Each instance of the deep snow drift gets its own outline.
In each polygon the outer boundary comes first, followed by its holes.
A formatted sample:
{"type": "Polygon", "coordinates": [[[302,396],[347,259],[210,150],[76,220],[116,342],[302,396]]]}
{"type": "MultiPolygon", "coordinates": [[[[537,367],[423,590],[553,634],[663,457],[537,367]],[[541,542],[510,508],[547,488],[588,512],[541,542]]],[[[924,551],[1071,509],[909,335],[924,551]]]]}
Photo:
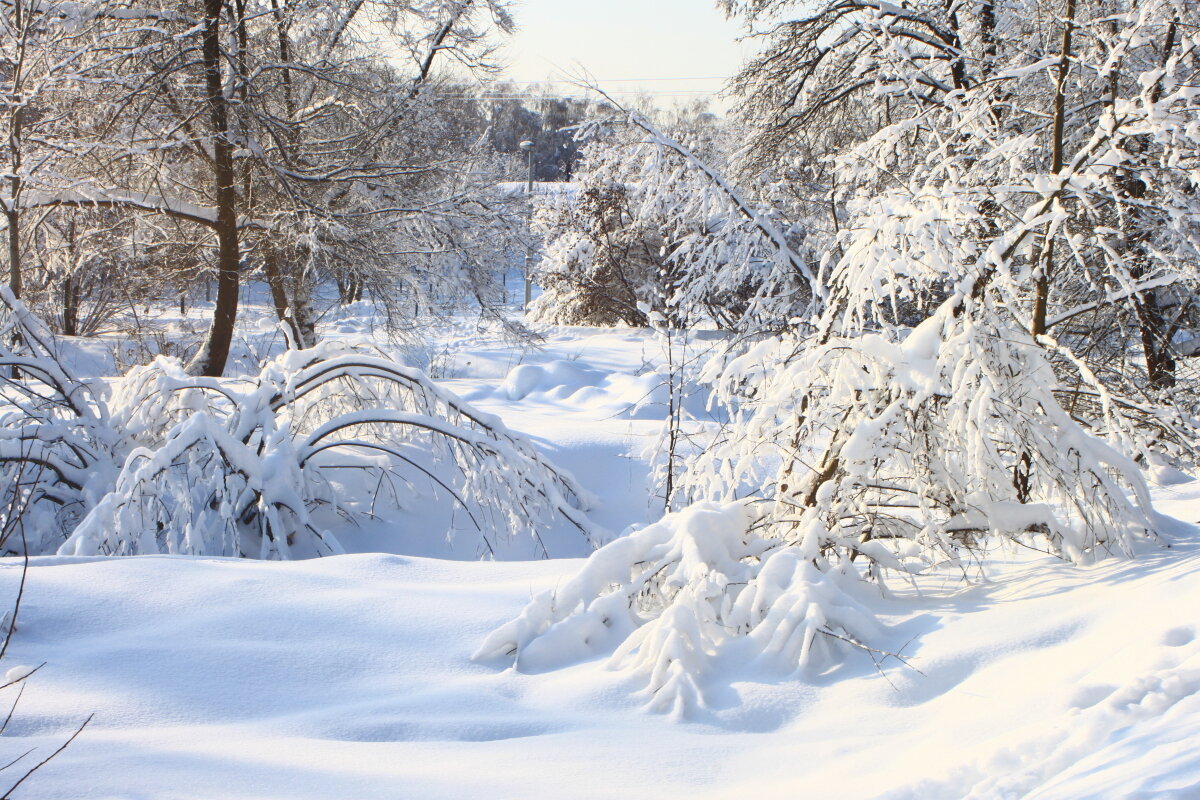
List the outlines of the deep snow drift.
{"type": "MultiPolygon", "coordinates": [[[[46,756],[91,712],[96,717],[75,743],[16,793],[17,798],[527,798],[664,796],[668,797],[1200,797],[1200,527],[1200,484],[1191,481],[1155,489],[1170,549],[1145,545],[1137,558],[1076,568],[1025,550],[990,562],[967,582],[946,574],[890,601],[864,597],[889,628],[885,645],[903,654],[909,665],[859,652],[830,673],[784,673],[729,663],[704,686],[710,704],[681,723],[642,711],[637,682],[598,659],[530,675],[470,658],[490,632],[516,616],[534,594],[561,586],[580,569],[587,547],[566,528],[546,542],[558,560],[479,562],[469,540],[445,541],[433,513],[409,523],[337,532],[357,554],[290,563],[151,556],[119,559],[36,558],[28,580],[19,629],[5,666],[47,664],[31,678],[0,746],[0,764],[36,746],[30,759],[46,756]]],[[[439,352],[442,384],[526,434],[603,501],[592,517],[614,533],[655,518],[662,508],[648,496],[645,447],[657,430],[654,338],[641,331],[553,330],[543,350],[520,353],[495,341],[454,339],[439,352]]],[[[0,593],[15,595],[21,564],[0,563],[0,593]]],[[[518,540],[502,556],[520,559],[533,552],[518,540]]]]}

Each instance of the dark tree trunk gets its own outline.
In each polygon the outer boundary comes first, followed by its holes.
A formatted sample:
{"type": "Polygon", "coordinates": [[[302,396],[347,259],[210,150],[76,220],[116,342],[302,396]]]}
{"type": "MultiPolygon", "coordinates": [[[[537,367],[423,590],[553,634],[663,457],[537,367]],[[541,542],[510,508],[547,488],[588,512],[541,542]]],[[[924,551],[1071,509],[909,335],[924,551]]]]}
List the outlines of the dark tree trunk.
{"type": "Polygon", "coordinates": [[[240,284],[240,247],[237,223],[237,198],[231,145],[228,139],[229,125],[227,100],[224,95],[221,67],[220,24],[224,0],[204,0],[205,14],[202,51],[208,108],[213,134],[212,143],[217,212],[215,226],[218,246],[216,299],[213,318],[205,344],[192,367],[193,371],[205,376],[218,377],[223,374],[229,354],[237,315],[240,284]]]}
{"type": "Polygon", "coordinates": [[[1151,385],[1157,389],[1168,389],[1174,387],[1176,382],[1176,364],[1170,349],[1170,332],[1166,317],[1158,302],[1155,292],[1151,290],[1138,299],[1136,307],[1148,378],[1151,385]]]}
{"type": "Polygon", "coordinates": [[[64,233],[66,238],[68,255],[67,262],[67,273],[64,278],[62,290],[62,301],[63,305],[62,320],[62,329],[64,334],[68,336],[79,336],[78,318],[82,297],[80,282],[77,278],[80,264],[75,216],[71,216],[64,233]]]}
{"type": "MultiPolygon", "coordinates": [[[[9,287],[15,297],[19,299],[22,294],[22,281],[19,239],[19,212],[12,210],[6,212],[8,239],[9,287]]],[[[20,179],[12,178],[12,182],[15,183],[20,179]]]]}
{"type": "Polygon", "coordinates": [[[63,302],[62,323],[63,334],[67,336],[78,336],[79,291],[77,282],[72,275],[68,275],[63,281],[62,298],[63,302]]]}
{"type": "Polygon", "coordinates": [[[277,252],[267,246],[263,256],[263,267],[271,293],[273,305],[279,321],[287,326],[289,334],[289,347],[300,349],[312,346],[311,339],[300,324],[299,297],[289,301],[286,284],[279,268],[279,261],[277,252]]]}
{"type": "Polygon", "coordinates": [[[344,306],[358,301],[362,299],[363,286],[361,278],[357,275],[353,274],[348,274],[336,279],[339,292],[339,303],[344,306]]]}
{"type": "MultiPolygon", "coordinates": [[[[1065,92],[1072,51],[1073,31],[1077,0],[1066,0],[1066,5],[1053,102],[1050,173],[1057,175],[1062,171],[1064,162],[1065,92]]],[[[1034,271],[1035,296],[1031,332],[1034,337],[1046,334],[1047,328],[1048,299],[1051,284],[1054,255],[1054,241],[1050,236],[1049,223],[1034,271]]]]}
{"type": "MultiPolygon", "coordinates": [[[[1137,298],[1135,308],[1139,324],[1149,382],[1155,389],[1170,389],[1176,385],[1176,363],[1170,349],[1173,332],[1165,310],[1160,306],[1156,291],[1152,290],[1137,298]]],[[[1168,27],[1161,57],[1160,64],[1165,67],[1176,42],[1177,28],[1173,21],[1168,27]]],[[[1143,250],[1149,250],[1150,225],[1141,225],[1134,234],[1143,250]]],[[[1129,181],[1127,192],[1140,199],[1146,187],[1140,180],[1135,183],[1129,181]]],[[[1162,95],[1161,79],[1151,88],[1151,100],[1156,103],[1162,95]]]]}
{"type": "Polygon", "coordinates": [[[278,262],[276,253],[268,247],[263,250],[263,268],[271,294],[273,305],[279,320],[283,321],[287,318],[288,303],[282,279],[278,269],[278,262]]]}
{"type": "MultiPolygon", "coordinates": [[[[13,66],[9,138],[8,142],[11,171],[9,178],[10,206],[6,211],[8,230],[9,286],[15,298],[20,298],[22,293],[22,269],[20,249],[20,213],[17,206],[22,190],[21,172],[22,160],[21,140],[23,117],[23,99],[21,95],[21,77],[19,64],[13,66]]],[[[12,5],[13,12],[10,35],[24,36],[24,16],[22,0],[17,0],[12,5]]]]}

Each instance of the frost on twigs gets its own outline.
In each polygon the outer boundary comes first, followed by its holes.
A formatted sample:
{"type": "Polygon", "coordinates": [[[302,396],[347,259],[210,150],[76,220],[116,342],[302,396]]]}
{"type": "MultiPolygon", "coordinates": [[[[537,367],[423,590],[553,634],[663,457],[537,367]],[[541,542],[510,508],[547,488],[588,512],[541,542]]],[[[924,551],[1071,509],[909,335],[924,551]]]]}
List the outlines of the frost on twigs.
{"type": "Polygon", "coordinates": [[[0,357],[0,467],[6,508],[19,508],[28,551],[82,555],[168,553],[280,558],[340,553],[338,542],[319,524],[320,509],[354,519],[365,518],[416,493],[430,492],[456,505],[473,522],[483,555],[491,552],[499,536],[530,535],[562,514],[587,537],[594,532],[583,512],[588,500],[573,479],[545,462],[525,438],[438,388],[422,373],[387,359],[329,344],[279,355],[250,380],[224,380],[190,376],[178,360],[162,357],[106,385],[75,378],[55,357],[52,338],[12,295],[2,295],[0,357]]]}
{"type": "MultiPolygon", "coordinates": [[[[1149,494],[1137,465],[1116,446],[1129,433],[1126,421],[1110,407],[1082,423],[1062,408],[1056,392],[1059,383],[1044,351],[1018,328],[968,310],[956,315],[951,301],[898,341],[877,333],[810,344],[801,357],[791,357],[792,345],[777,343],[787,360],[767,371],[758,388],[768,397],[787,393],[788,401],[748,411],[742,424],[785,445],[776,485],[774,518],[782,523],[799,514],[817,515],[829,531],[823,547],[870,561],[876,576],[884,569],[905,573],[954,563],[998,540],[1014,540],[1076,562],[1107,553],[1132,554],[1135,540],[1153,532],[1149,494]]],[[[704,458],[728,458],[743,472],[765,471],[761,453],[737,452],[732,441],[714,449],[704,458]]],[[[771,361],[784,356],[765,347],[754,355],[771,361]]]]}
{"type": "Polygon", "coordinates": [[[632,673],[640,681],[646,709],[680,717],[706,704],[705,687],[716,665],[728,656],[745,657],[745,642],[765,668],[787,673],[803,667],[829,665],[833,650],[878,636],[878,627],[870,615],[843,587],[841,568],[820,555],[818,531],[810,531],[790,541],[765,537],[753,529],[755,515],[744,502],[720,503],[698,503],[605,546],[591,556],[580,573],[558,589],[537,595],[518,617],[490,635],[475,654],[477,661],[512,657],[518,670],[537,673],[608,652],[610,666],[632,673]]]}
{"type": "Polygon", "coordinates": [[[561,513],[588,534],[583,493],[571,478],[549,466],[523,437],[508,431],[498,419],[476,411],[434,385],[424,374],[389,360],[327,344],[311,350],[290,351],[267,363],[255,379],[238,382],[191,377],[177,361],[162,358],[125,376],[114,389],[113,416],[134,442],[113,489],[90,511],[61,550],[72,554],[178,552],[273,558],[339,553],[338,542],[313,521],[312,510],[326,506],[352,518],[374,513],[376,506],[402,494],[394,484],[357,497],[340,489],[347,473],[367,475],[366,486],[400,480],[412,492],[425,480],[464,510],[476,527],[485,553],[492,551],[496,537],[520,533],[537,536],[537,528],[561,513]]]}
{"type": "Polygon", "coordinates": [[[105,388],[100,382],[80,380],[57,359],[52,335],[6,287],[0,287],[0,528],[8,533],[0,542],[0,553],[53,551],[62,541],[62,531],[70,529],[85,512],[90,500],[116,477],[113,455],[119,448],[119,435],[113,427],[104,398],[105,388]]]}

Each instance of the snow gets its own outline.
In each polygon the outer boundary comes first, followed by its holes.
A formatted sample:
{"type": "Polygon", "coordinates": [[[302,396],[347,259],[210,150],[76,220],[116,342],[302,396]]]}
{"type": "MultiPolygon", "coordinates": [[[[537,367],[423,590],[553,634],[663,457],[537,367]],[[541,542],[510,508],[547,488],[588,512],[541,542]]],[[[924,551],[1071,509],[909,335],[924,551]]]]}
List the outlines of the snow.
{"type": "Polygon", "coordinates": [[[217,217],[215,209],[202,207],[178,198],[162,196],[144,192],[116,193],[84,186],[75,189],[51,193],[36,191],[24,193],[19,207],[23,209],[34,209],[62,205],[127,207],[173,215],[186,220],[208,225],[215,225],[217,217]]]}
{"type": "MultiPolygon", "coordinates": [[[[1182,798],[1200,789],[1200,756],[1185,745],[1200,732],[1200,656],[1195,609],[1200,606],[1200,545],[1193,531],[1171,551],[1082,569],[1041,562],[1014,564],[992,582],[944,600],[910,600],[895,624],[897,639],[918,636],[906,652],[915,669],[888,664],[880,675],[864,654],[833,674],[762,682],[751,672],[732,675],[712,716],[680,725],[642,712],[621,681],[596,660],[538,676],[471,662],[470,654],[489,631],[514,614],[532,592],[550,589],[579,569],[580,561],[472,563],[378,555],[347,555],[304,562],[274,563],[194,558],[38,559],[31,574],[16,659],[47,661],[26,690],[6,751],[59,741],[90,712],[97,714],[89,729],[24,792],[27,798],[563,797],[639,796],[663,790],[700,796],[976,797],[1121,797],[1155,791],[1182,798]]],[[[14,588],[17,564],[0,569],[5,592],[14,588]]]]}
{"type": "MultiPolygon", "coordinates": [[[[871,643],[906,660],[855,650],[835,666],[788,671],[779,661],[739,658],[736,649],[696,680],[705,704],[677,717],[646,712],[645,676],[608,666],[618,641],[602,641],[523,673],[503,657],[471,660],[484,642],[538,597],[566,598],[590,548],[569,528],[546,533],[551,560],[539,560],[517,539],[493,561],[478,562],[473,544],[445,541],[446,519],[421,506],[404,519],[337,533],[349,554],[285,563],[182,556],[34,558],[27,578],[18,632],[4,660],[10,680],[39,664],[0,743],[0,764],[33,747],[44,758],[93,713],[94,719],[72,745],[19,789],[19,798],[223,798],[597,798],[655,796],[790,798],[1200,797],[1200,535],[1200,482],[1160,468],[1153,496],[1168,549],[1143,542],[1135,559],[1111,558],[1078,567],[1020,548],[955,574],[890,585],[890,600],[871,589],[853,596],[884,629],[871,643]]],[[[666,411],[638,398],[653,388],[658,344],[650,331],[551,329],[541,349],[516,351],[483,334],[447,336],[444,387],[530,437],[543,454],[572,473],[602,501],[590,517],[614,533],[653,522],[644,449],[666,411]]],[[[669,530],[642,528],[642,541],[676,542],[683,552],[679,581],[695,581],[709,565],[731,560],[719,533],[734,512],[713,510],[692,540],[671,540],[669,530]]],[[[22,562],[0,561],[0,597],[16,596],[22,562]]]]}

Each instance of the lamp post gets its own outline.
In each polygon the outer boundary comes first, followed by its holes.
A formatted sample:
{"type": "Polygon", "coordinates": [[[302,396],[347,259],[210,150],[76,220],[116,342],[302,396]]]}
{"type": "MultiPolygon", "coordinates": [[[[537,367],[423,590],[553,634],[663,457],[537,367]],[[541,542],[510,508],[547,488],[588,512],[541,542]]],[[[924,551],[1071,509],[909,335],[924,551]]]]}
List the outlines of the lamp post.
{"type": "MultiPolygon", "coordinates": [[[[519,148],[527,154],[527,165],[528,169],[526,187],[526,192],[529,204],[529,218],[532,223],[533,207],[532,202],[533,168],[533,153],[535,142],[528,140],[519,143],[519,148]]],[[[532,238],[528,239],[524,261],[524,296],[522,310],[526,311],[531,299],[531,274],[530,269],[532,258],[532,238]]],[[[530,238],[532,235],[532,229],[530,229],[530,238]]]]}

